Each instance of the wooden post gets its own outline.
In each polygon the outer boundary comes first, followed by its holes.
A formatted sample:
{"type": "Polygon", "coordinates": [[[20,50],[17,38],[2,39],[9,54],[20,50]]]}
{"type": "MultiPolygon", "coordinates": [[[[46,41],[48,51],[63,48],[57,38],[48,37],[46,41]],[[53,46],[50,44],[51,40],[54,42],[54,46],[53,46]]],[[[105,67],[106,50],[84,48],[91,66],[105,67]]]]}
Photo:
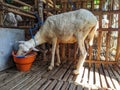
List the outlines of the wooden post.
{"type": "MultiPolygon", "coordinates": [[[[42,0],[38,0],[38,12],[42,22],[44,21],[43,18],[44,18],[43,15],[43,4],[42,0]]],[[[44,62],[47,58],[46,55],[46,53],[44,50],[43,57],[44,62]]],[[[42,48],[45,50],[45,44],[44,45],[43,43],[42,48]]]]}
{"type": "MultiPolygon", "coordinates": [[[[97,60],[101,60],[100,59],[101,46],[102,43],[101,42],[102,35],[102,31],[99,31],[98,42],[98,47],[97,45],[98,49],[97,56],[97,60]]],[[[99,18],[99,28],[102,28],[102,15],[100,13],[99,18]]],[[[102,1],[100,1],[100,6],[99,10],[102,11],[102,1]]],[[[96,64],[96,67],[99,67],[99,64],[96,64]]]]}
{"type": "MultiPolygon", "coordinates": [[[[3,26],[3,10],[0,9],[0,25],[3,26]]],[[[3,0],[0,1],[3,3],[3,0]]],[[[3,7],[1,6],[0,6],[1,9],[3,7]]]]}

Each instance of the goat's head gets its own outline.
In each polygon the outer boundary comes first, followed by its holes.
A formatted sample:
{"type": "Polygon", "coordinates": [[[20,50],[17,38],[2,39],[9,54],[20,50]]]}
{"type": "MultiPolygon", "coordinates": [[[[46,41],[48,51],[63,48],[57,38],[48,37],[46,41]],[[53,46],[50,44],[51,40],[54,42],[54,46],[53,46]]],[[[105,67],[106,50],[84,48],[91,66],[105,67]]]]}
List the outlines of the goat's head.
{"type": "Polygon", "coordinates": [[[4,19],[8,21],[7,22],[14,24],[18,22],[17,21],[15,17],[15,14],[11,12],[10,12],[8,13],[7,13],[4,19]]]}
{"type": "Polygon", "coordinates": [[[29,43],[24,41],[19,41],[20,45],[19,43],[19,48],[17,54],[17,56],[24,56],[33,50],[36,51],[40,51],[34,47],[29,43]]]}

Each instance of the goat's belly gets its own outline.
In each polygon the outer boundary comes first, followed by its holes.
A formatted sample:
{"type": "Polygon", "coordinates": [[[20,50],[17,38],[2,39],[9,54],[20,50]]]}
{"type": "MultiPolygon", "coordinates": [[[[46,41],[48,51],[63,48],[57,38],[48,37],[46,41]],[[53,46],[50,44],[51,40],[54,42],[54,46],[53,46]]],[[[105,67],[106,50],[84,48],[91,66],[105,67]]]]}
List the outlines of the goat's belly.
{"type": "Polygon", "coordinates": [[[61,43],[73,43],[77,41],[75,37],[66,37],[68,38],[64,37],[62,37],[58,39],[58,42],[61,43]]]}

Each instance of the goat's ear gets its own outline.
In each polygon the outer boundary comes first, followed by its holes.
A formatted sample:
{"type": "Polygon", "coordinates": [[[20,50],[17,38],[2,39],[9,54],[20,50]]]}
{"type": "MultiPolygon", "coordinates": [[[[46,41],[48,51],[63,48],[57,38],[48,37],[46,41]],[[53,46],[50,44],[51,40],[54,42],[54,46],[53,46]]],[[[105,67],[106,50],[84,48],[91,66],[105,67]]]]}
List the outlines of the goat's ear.
{"type": "Polygon", "coordinates": [[[38,52],[39,50],[36,48],[34,47],[31,49],[38,52]]]}
{"type": "Polygon", "coordinates": [[[16,41],[20,44],[24,44],[26,42],[24,41],[16,41]]]}

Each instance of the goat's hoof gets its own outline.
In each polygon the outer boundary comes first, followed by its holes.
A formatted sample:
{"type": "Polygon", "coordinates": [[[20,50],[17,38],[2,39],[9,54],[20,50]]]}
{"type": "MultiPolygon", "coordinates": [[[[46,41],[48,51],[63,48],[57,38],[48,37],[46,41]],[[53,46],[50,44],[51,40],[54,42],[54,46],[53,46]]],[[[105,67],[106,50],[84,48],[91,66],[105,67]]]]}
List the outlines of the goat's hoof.
{"type": "Polygon", "coordinates": [[[53,66],[49,66],[48,69],[49,71],[53,69],[53,66]]]}
{"type": "Polygon", "coordinates": [[[79,71],[78,70],[74,70],[73,73],[74,75],[78,75],[79,73],[79,71]]]}
{"type": "Polygon", "coordinates": [[[60,63],[56,63],[56,66],[60,66],[60,63]]]}

